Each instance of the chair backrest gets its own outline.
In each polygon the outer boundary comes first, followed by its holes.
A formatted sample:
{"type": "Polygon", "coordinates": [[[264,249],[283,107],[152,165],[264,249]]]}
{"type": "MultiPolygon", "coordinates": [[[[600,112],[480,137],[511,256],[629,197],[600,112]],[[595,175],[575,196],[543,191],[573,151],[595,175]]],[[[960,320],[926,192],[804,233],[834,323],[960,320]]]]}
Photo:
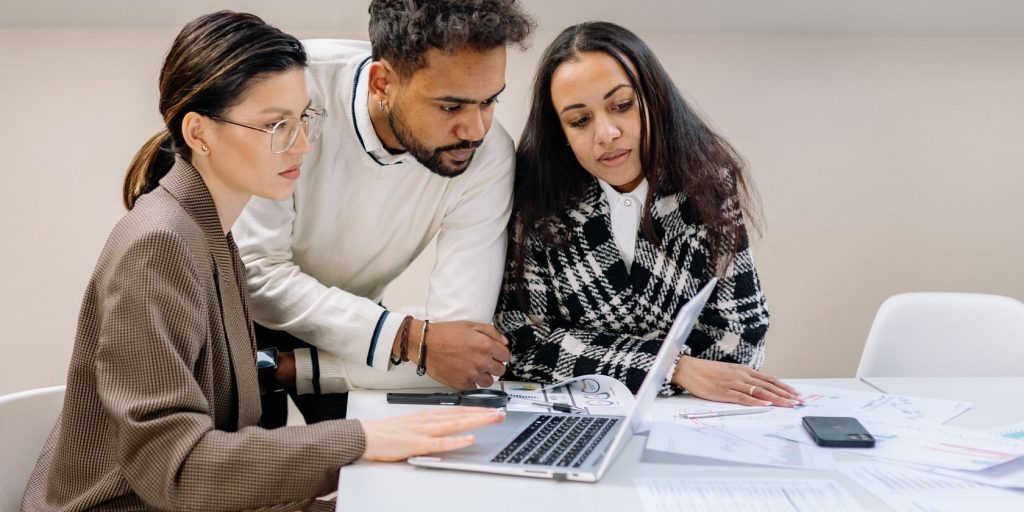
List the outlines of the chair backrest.
{"type": "Polygon", "coordinates": [[[966,293],[907,293],[890,297],[879,308],[870,331],[857,372],[858,377],[925,376],[999,376],[1024,376],[1024,303],[1009,297],[993,295],[966,293]]]}
{"type": "Polygon", "coordinates": [[[36,463],[45,442],[62,408],[65,386],[57,386],[19,392],[0,396],[0,464],[4,468],[0,477],[0,512],[12,512],[20,510],[22,496],[29,477],[36,463]]]}

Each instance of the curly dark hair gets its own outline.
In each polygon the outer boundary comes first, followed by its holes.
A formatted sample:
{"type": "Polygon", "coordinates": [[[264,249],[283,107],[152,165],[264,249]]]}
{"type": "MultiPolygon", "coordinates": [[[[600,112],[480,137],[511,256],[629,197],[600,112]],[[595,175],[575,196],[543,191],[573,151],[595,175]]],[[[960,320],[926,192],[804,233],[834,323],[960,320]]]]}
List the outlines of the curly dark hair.
{"type": "Polygon", "coordinates": [[[369,7],[370,18],[369,33],[374,60],[387,60],[400,75],[406,77],[425,66],[423,55],[430,47],[449,52],[465,47],[480,51],[512,45],[525,50],[525,41],[536,24],[521,8],[516,0],[372,0],[369,7]]]}

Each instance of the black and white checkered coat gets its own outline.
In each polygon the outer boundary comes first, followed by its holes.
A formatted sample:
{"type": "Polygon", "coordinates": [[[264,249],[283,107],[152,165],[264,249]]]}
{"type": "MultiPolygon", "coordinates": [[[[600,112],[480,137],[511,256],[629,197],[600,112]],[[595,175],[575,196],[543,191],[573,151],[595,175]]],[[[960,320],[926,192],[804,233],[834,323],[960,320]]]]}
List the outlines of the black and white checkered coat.
{"type": "MultiPolygon", "coordinates": [[[[515,263],[509,260],[495,322],[511,343],[512,355],[508,370],[518,379],[546,383],[585,374],[603,374],[617,378],[635,393],[644,379],[678,310],[716,274],[706,242],[707,232],[682,194],[654,198],[652,218],[661,249],[638,235],[634,260],[629,273],[612,236],[608,201],[596,181],[554,229],[569,236],[568,247],[555,247],[533,235],[528,241],[523,265],[529,306],[524,310],[518,297],[521,284],[514,279],[515,263]]],[[[695,357],[761,367],[764,357],[764,341],[770,318],[748,246],[744,245],[717,285],[687,342],[695,357]]]]}

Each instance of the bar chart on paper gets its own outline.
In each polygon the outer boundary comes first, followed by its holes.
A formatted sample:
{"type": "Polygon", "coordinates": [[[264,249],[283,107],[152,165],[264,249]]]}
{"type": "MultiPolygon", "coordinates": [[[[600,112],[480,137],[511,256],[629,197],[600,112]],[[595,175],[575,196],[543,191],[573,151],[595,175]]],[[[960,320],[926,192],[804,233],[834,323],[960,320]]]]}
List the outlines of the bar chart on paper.
{"type": "Polygon", "coordinates": [[[1020,440],[1024,441],[1024,422],[1014,424],[995,428],[990,430],[990,432],[1010,439],[1020,440]]]}

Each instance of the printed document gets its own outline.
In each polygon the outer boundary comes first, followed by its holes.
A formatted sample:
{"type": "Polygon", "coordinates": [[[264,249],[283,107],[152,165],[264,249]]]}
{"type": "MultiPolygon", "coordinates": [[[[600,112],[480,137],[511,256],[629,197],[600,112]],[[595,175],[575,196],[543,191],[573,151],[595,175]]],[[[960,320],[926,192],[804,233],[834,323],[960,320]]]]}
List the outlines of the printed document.
{"type": "Polygon", "coordinates": [[[813,479],[743,479],[717,478],[659,479],[637,478],[636,485],[646,512],[687,512],[700,511],[723,512],[798,512],[853,512],[862,510],[854,498],[837,481],[813,479]]]}
{"type": "Polygon", "coordinates": [[[626,416],[631,410],[635,401],[633,396],[625,385],[611,377],[600,375],[587,375],[546,386],[535,383],[508,381],[498,381],[491,388],[502,390],[511,397],[506,410],[513,411],[525,411],[548,412],[549,408],[543,405],[538,405],[533,402],[563,403],[583,409],[583,414],[612,415],[626,416]]]}
{"type": "Polygon", "coordinates": [[[968,481],[951,478],[890,464],[875,463],[868,465],[843,466],[840,470],[858,484],[899,512],[1024,511],[1024,492],[1013,492],[968,481]]]}

